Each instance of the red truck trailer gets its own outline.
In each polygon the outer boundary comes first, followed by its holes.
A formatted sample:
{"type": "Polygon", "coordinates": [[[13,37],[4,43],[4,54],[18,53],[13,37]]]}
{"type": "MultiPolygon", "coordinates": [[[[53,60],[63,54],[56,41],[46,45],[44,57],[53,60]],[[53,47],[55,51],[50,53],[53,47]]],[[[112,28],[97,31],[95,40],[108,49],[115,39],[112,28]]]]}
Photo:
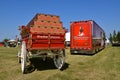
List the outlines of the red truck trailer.
{"type": "Polygon", "coordinates": [[[105,33],[104,31],[95,21],[91,20],[87,20],[85,21],[75,21],[70,23],[70,33],[71,31],[70,37],[71,41],[70,42],[70,49],[71,53],[88,53],[86,54],[91,53],[97,52],[105,47],[105,33]]]}
{"type": "Polygon", "coordinates": [[[28,26],[23,26],[20,28],[21,32],[20,31],[22,43],[21,45],[21,49],[18,53],[18,60],[20,64],[21,62],[21,67],[22,73],[26,73],[26,67],[28,63],[29,61],[30,63],[30,59],[38,57],[36,58],[42,58],[44,61],[48,57],[52,58],[56,67],[56,68],[61,69],[63,66],[65,62],[65,37],[66,29],[63,28],[62,24],[59,20],[59,16],[46,14],[36,14],[34,18],[26,25],[28,26]]]}

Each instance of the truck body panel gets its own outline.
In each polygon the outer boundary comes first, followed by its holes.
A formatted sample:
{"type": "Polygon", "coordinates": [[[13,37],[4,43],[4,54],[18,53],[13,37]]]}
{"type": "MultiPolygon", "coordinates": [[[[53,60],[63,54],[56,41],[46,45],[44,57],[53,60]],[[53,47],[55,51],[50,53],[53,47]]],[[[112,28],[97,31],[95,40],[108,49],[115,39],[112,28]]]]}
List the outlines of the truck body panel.
{"type": "Polygon", "coordinates": [[[71,35],[71,39],[70,44],[71,52],[79,53],[83,52],[87,53],[85,52],[92,52],[94,50],[100,49],[104,47],[105,39],[104,41],[105,34],[102,28],[97,25],[95,21],[89,20],[87,21],[83,21],[71,22],[70,29],[71,35]]]}

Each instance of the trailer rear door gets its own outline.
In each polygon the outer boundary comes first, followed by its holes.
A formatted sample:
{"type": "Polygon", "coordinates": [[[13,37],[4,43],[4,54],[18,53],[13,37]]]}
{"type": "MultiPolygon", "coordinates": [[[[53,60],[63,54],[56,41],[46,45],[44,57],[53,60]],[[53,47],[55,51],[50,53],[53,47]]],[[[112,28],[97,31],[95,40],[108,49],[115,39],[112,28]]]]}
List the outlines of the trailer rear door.
{"type": "Polygon", "coordinates": [[[81,22],[72,22],[71,25],[71,48],[74,49],[91,49],[91,45],[92,35],[92,24],[89,20],[89,22],[83,21],[79,21],[81,22]]]}

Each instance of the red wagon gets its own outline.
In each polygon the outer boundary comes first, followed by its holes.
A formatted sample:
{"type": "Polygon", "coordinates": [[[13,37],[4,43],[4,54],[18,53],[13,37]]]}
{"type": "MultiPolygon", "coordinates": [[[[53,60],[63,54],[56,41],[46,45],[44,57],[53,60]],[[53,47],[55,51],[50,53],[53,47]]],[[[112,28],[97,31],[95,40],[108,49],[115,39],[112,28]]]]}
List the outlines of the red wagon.
{"type": "MultiPolygon", "coordinates": [[[[61,25],[61,29],[60,27],[49,27],[38,25],[37,27],[35,26],[36,27],[22,26],[21,29],[21,41],[22,39],[21,49],[18,54],[19,57],[18,58],[19,62],[21,62],[21,67],[22,73],[25,73],[26,65],[27,63],[31,58],[38,57],[42,58],[44,61],[48,57],[52,58],[56,67],[56,68],[61,69],[63,66],[65,62],[65,35],[66,31],[61,25]]],[[[34,17],[33,20],[31,21],[34,21],[34,17]]],[[[33,24],[32,26],[34,26],[33,24]]],[[[42,15],[43,17],[43,14],[42,15]]],[[[30,26],[30,23],[29,24],[30,26]]]]}

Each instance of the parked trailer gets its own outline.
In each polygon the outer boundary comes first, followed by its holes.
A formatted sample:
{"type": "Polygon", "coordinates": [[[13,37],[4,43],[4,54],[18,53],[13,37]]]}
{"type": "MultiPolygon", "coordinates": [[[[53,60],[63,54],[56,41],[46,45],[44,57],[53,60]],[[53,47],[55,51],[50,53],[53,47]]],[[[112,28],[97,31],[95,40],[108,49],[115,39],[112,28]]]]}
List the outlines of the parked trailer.
{"type": "MultiPolygon", "coordinates": [[[[32,24],[37,21],[37,22],[41,21],[42,18],[47,20],[51,20],[49,19],[55,20],[53,19],[52,19],[53,17],[55,15],[50,16],[52,15],[44,14],[45,15],[41,14],[36,14],[38,15],[34,17],[30,22],[27,26],[22,26],[21,29],[21,38],[22,40],[21,49],[18,53],[18,59],[21,64],[21,69],[23,74],[26,73],[26,67],[28,63],[29,61],[30,63],[30,59],[38,57],[38,58],[42,58],[44,61],[48,57],[52,58],[56,67],[56,68],[61,69],[63,66],[65,62],[65,36],[66,30],[60,26],[54,26],[50,24],[46,24],[49,26],[45,26],[42,24],[41,26],[41,23],[36,25],[32,24]],[[35,17],[40,17],[40,18],[41,19],[36,19],[35,18],[35,17]],[[46,17],[51,17],[47,19],[46,18],[46,17]]],[[[52,21],[51,21],[51,23],[55,23],[52,21]]],[[[57,17],[59,18],[58,15],[57,17]]]]}
{"type": "Polygon", "coordinates": [[[70,49],[71,53],[88,53],[86,54],[90,53],[94,53],[97,52],[102,49],[105,48],[105,33],[104,31],[95,21],[91,20],[87,20],[85,21],[78,21],[74,22],[76,21],[70,23],[70,33],[71,31],[70,36],[71,39],[70,44],[70,49]]]}

